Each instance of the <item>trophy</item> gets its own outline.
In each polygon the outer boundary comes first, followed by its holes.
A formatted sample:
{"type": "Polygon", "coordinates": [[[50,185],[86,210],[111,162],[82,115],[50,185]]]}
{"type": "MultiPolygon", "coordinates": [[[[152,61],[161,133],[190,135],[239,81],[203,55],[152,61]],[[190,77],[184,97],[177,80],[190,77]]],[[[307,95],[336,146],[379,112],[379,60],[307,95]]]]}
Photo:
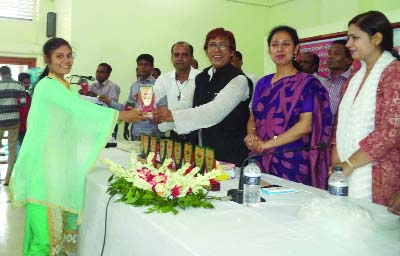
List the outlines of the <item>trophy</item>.
{"type": "Polygon", "coordinates": [[[206,146],[205,153],[205,162],[206,172],[211,172],[214,168],[215,170],[216,164],[215,157],[215,153],[214,149],[207,147],[206,146]]]}
{"type": "Polygon", "coordinates": [[[191,143],[185,143],[184,146],[184,163],[187,164],[185,163],[190,163],[192,166],[192,161],[193,147],[191,143]]]}
{"type": "Polygon", "coordinates": [[[174,147],[174,141],[170,139],[166,139],[166,154],[165,158],[168,159],[172,159],[173,155],[174,147]]]}
{"type": "Polygon", "coordinates": [[[198,145],[195,146],[194,155],[194,164],[195,166],[200,168],[200,169],[199,173],[204,174],[205,168],[205,147],[202,147],[198,145]]]}
{"type": "Polygon", "coordinates": [[[183,143],[181,142],[175,141],[174,144],[174,158],[175,168],[178,169],[181,167],[182,167],[183,153],[183,143]]]}
{"type": "Polygon", "coordinates": [[[150,119],[153,117],[152,112],[154,110],[155,106],[155,98],[152,85],[146,84],[140,86],[140,92],[138,98],[139,109],[143,112],[144,116],[150,118],[150,119]]]}
{"type": "Polygon", "coordinates": [[[151,136],[150,139],[150,152],[154,152],[157,156],[158,151],[157,153],[157,137],[155,136],[151,136]]]}
{"type": "Polygon", "coordinates": [[[150,136],[146,135],[143,135],[143,152],[146,157],[147,157],[148,153],[149,155],[150,147],[150,136]]]}
{"type": "Polygon", "coordinates": [[[165,139],[160,139],[159,148],[160,162],[163,163],[164,163],[164,161],[166,157],[166,152],[167,140],[165,139]]]}

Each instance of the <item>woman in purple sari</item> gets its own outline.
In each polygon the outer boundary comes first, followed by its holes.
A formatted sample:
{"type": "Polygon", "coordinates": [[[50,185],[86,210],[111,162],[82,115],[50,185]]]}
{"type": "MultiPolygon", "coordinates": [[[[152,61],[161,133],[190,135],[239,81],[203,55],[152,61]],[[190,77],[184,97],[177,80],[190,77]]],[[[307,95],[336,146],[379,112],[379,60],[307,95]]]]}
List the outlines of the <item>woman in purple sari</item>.
{"type": "Polygon", "coordinates": [[[325,145],[329,142],[331,122],[328,93],[318,80],[314,76],[299,71],[300,67],[294,58],[299,48],[299,41],[296,30],[286,26],[278,26],[271,31],[268,38],[269,53],[276,66],[276,73],[268,75],[259,80],[254,93],[252,105],[252,114],[248,122],[248,134],[245,139],[247,147],[254,152],[271,152],[288,151],[284,153],[278,153],[272,156],[263,156],[260,162],[262,171],[277,176],[293,181],[325,189],[327,184],[328,170],[328,153],[326,149],[296,150],[300,148],[321,145],[325,145]]]}

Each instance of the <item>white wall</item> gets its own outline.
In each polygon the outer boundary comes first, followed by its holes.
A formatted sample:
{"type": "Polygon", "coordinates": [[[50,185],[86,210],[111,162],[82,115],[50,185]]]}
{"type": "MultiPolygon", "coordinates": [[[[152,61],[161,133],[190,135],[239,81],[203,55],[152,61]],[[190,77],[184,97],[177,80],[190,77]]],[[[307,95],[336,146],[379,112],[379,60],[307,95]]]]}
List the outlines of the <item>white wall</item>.
{"type": "Polygon", "coordinates": [[[170,60],[170,47],[174,42],[182,40],[187,41],[193,45],[195,49],[194,55],[199,62],[201,68],[205,68],[209,63],[202,49],[206,34],[211,29],[222,26],[232,31],[236,35],[237,47],[243,53],[245,60],[244,68],[259,75],[263,74],[263,56],[259,53],[263,51],[264,31],[264,9],[258,7],[229,2],[222,0],[122,0],[111,2],[107,0],[72,0],[71,25],[71,40],[76,56],[74,67],[72,72],[78,74],[93,75],[98,63],[107,61],[113,68],[111,78],[121,86],[122,94],[121,99],[126,99],[129,86],[135,79],[136,57],[142,53],[151,53],[155,58],[155,66],[166,72],[173,69],[170,60]]]}
{"type": "Polygon", "coordinates": [[[54,0],[37,0],[37,10],[33,21],[20,20],[0,19],[0,30],[2,34],[0,42],[0,56],[28,57],[38,58],[37,64],[42,66],[42,55],[41,51],[43,43],[46,39],[46,13],[53,10],[54,5],[54,0]]]}
{"type": "MultiPolygon", "coordinates": [[[[395,22],[400,22],[400,0],[308,0],[296,0],[275,7],[266,9],[264,14],[267,18],[265,29],[265,41],[270,30],[277,25],[288,25],[294,27],[297,31],[300,38],[310,37],[315,36],[345,31],[347,30],[347,24],[349,20],[358,14],[372,10],[377,10],[383,12],[393,24],[395,22]]],[[[265,51],[264,71],[266,75],[275,71],[275,66],[272,62],[267,52],[267,44],[265,44],[265,51]]]]}

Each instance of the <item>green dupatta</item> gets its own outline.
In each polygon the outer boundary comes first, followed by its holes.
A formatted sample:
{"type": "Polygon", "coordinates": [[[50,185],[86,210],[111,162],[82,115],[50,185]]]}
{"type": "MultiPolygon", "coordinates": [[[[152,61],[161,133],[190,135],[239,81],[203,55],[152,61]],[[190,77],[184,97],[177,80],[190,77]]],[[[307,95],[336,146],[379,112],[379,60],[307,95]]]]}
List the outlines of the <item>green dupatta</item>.
{"type": "Polygon", "coordinates": [[[118,112],[112,109],[99,106],[81,99],[76,89],[72,87],[69,89],[57,78],[45,77],[36,85],[28,119],[28,129],[16,163],[14,168],[10,186],[12,195],[12,201],[15,206],[22,206],[29,202],[43,205],[48,207],[61,209],[76,214],[81,214],[84,194],[85,176],[96,160],[99,154],[104,147],[114,127],[118,117],[118,112]]]}

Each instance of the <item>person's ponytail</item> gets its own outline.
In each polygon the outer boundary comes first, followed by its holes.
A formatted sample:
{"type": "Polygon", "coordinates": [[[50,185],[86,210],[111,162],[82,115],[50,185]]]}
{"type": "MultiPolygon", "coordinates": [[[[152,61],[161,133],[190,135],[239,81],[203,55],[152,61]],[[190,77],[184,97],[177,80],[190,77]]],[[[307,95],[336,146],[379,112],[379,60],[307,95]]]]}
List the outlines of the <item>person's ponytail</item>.
{"type": "Polygon", "coordinates": [[[48,76],[49,72],[49,68],[46,64],[46,66],[44,70],[39,77],[37,81],[37,83],[43,78],[47,76],[48,76]]]}
{"type": "Polygon", "coordinates": [[[48,76],[49,72],[49,68],[47,64],[43,72],[41,73],[36,82],[33,86],[32,91],[32,93],[31,93],[33,97],[34,91],[35,89],[37,84],[38,84],[41,79],[47,76],[48,76]]]}

